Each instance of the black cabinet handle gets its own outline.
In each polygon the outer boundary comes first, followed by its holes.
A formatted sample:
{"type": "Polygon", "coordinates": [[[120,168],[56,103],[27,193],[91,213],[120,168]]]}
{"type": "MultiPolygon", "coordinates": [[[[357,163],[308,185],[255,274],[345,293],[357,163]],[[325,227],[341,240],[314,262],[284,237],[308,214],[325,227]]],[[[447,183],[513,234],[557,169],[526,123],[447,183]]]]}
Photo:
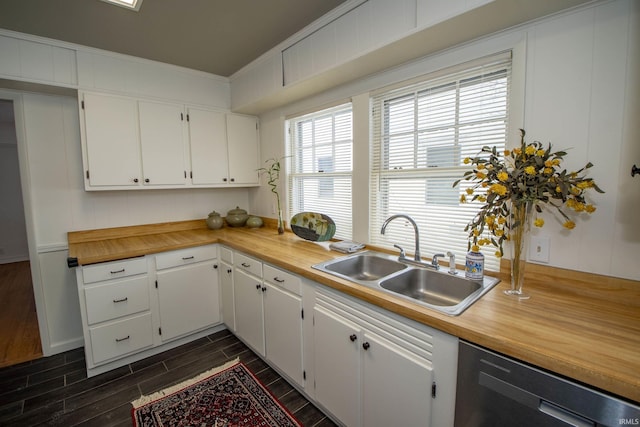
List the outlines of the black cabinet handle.
{"type": "Polygon", "coordinates": [[[251,265],[247,263],[242,263],[241,265],[246,268],[249,268],[251,265]]]}
{"type": "Polygon", "coordinates": [[[261,287],[262,292],[266,292],[267,288],[263,286],[262,289],[261,287]]]}
{"type": "Polygon", "coordinates": [[[259,290],[261,289],[261,284],[256,284],[256,289],[259,290]]]}
{"type": "Polygon", "coordinates": [[[232,273],[232,269],[228,268],[230,269],[227,269],[227,273],[230,274],[232,273]]]}
{"type": "Polygon", "coordinates": [[[273,277],[275,278],[273,280],[279,283],[284,283],[285,281],[285,279],[281,279],[277,277],[273,277]]]}
{"type": "Polygon", "coordinates": [[[130,338],[130,337],[128,334],[126,337],[122,338],[116,338],[115,341],[118,342],[123,342],[121,341],[129,340],[130,338]]]}
{"type": "Polygon", "coordinates": [[[126,302],[128,299],[128,297],[124,297],[126,298],[118,299],[114,299],[113,302],[114,303],[126,302]]]}
{"type": "Polygon", "coordinates": [[[187,257],[182,257],[182,260],[186,260],[184,261],[194,259],[194,256],[191,256],[187,257]]]}
{"type": "Polygon", "coordinates": [[[352,342],[356,341],[357,337],[357,335],[355,334],[351,334],[349,338],[351,342],[352,342]]]}
{"type": "Polygon", "coordinates": [[[368,350],[370,348],[370,344],[368,342],[364,342],[362,346],[364,350],[368,350]]]}
{"type": "Polygon", "coordinates": [[[125,271],[124,267],[123,269],[114,271],[110,271],[111,274],[117,274],[125,272],[125,271]]]}

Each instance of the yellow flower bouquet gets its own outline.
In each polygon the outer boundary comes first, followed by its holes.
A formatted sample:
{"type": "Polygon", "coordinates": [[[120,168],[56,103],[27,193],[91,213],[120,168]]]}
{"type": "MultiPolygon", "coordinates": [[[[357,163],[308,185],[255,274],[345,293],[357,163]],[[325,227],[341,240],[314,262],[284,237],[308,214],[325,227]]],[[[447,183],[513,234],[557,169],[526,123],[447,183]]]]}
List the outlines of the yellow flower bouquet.
{"type": "MultiPolygon", "coordinates": [[[[520,258],[520,250],[529,220],[533,219],[534,225],[540,227],[544,225],[544,219],[538,216],[544,206],[559,214],[564,227],[572,230],[576,224],[563,209],[567,208],[577,212],[593,213],[596,208],[585,200],[585,193],[591,189],[603,194],[592,178],[585,177],[587,170],[593,166],[590,162],[579,170],[570,172],[562,168],[563,157],[568,153],[564,151],[553,151],[550,143],[546,148],[541,142],[525,143],[525,131],[521,129],[521,142],[519,147],[499,153],[495,147],[484,146],[478,156],[464,159],[464,164],[471,164],[473,168],[465,172],[462,179],[456,181],[452,186],[456,187],[463,179],[475,183],[466,189],[461,196],[461,202],[477,202],[484,203],[476,215],[464,229],[469,232],[469,249],[476,252],[484,245],[493,245],[497,249],[496,256],[503,257],[503,242],[511,240],[517,253],[512,254],[512,261],[516,261],[518,265],[526,260],[520,258]]],[[[512,279],[515,272],[512,265],[512,279]]]]}

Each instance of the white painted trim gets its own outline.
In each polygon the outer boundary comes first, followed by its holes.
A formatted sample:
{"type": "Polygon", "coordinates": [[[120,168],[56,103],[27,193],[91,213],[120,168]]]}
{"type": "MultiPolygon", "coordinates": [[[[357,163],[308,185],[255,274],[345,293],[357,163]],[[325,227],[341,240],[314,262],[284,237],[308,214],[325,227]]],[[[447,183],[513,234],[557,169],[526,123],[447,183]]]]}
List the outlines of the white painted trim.
{"type": "Polygon", "coordinates": [[[42,349],[44,357],[53,354],[47,322],[46,307],[41,275],[36,239],[35,224],[33,212],[26,133],[24,114],[23,96],[19,92],[0,90],[0,98],[13,101],[20,176],[25,218],[32,282],[42,349]]]}

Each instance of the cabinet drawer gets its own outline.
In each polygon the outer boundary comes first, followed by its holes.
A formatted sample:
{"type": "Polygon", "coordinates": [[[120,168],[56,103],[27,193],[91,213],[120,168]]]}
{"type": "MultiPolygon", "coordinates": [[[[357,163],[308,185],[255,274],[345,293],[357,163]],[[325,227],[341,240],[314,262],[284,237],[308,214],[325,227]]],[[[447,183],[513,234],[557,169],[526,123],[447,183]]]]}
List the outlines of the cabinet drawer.
{"type": "Polygon", "coordinates": [[[85,288],[85,293],[87,317],[87,321],[89,325],[149,310],[148,276],[145,275],[106,284],[97,285],[85,288]]]}
{"type": "Polygon", "coordinates": [[[229,264],[233,264],[233,252],[231,249],[224,247],[220,247],[220,257],[222,261],[227,263],[229,264]]]}
{"type": "Polygon", "coordinates": [[[234,265],[235,267],[243,270],[255,276],[262,278],[262,263],[256,259],[252,258],[240,253],[235,253],[234,256],[235,260],[234,265]]]}
{"type": "Polygon", "coordinates": [[[159,254],[155,256],[157,269],[160,270],[208,260],[215,259],[217,256],[217,249],[215,245],[209,245],[205,246],[200,246],[174,251],[159,254]]]}
{"type": "Polygon", "coordinates": [[[85,284],[125,277],[146,273],[147,271],[147,260],[143,257],[137,258],[98,264],[83,267],[82,271],[83,275],[83,281],[85,284]]]}
{"type": "Polygon", "coordinates": [[[94,364],[98,364],[102,362],[122,356],[142,349],[151,346],[153,341],[152,334],[152,326],[151,313],[144,313],[131,318],[124,319],[95,327],[89,329],[91,340],[92,355],[94,364]]]}
{"type": "Polygon", "coordinates": [[[268,282],[291,292],[297,295],[301,295],[301,282],[300,278],[288,272],[276,268],[269,265],[264,265],[264,280],[268,282]]]}

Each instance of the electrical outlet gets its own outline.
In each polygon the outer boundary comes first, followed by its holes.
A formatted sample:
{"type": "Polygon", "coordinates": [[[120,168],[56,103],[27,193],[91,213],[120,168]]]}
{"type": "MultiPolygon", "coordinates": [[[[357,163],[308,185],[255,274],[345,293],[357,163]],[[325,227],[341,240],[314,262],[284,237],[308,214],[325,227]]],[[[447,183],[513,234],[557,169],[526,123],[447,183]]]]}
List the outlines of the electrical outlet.
{"type": "Polygon", "coordinates": [[[529,260],[534,262],[549,263],[550,241],[549,237],[532,236],[530,240],[529,255],[529,260]]]}

